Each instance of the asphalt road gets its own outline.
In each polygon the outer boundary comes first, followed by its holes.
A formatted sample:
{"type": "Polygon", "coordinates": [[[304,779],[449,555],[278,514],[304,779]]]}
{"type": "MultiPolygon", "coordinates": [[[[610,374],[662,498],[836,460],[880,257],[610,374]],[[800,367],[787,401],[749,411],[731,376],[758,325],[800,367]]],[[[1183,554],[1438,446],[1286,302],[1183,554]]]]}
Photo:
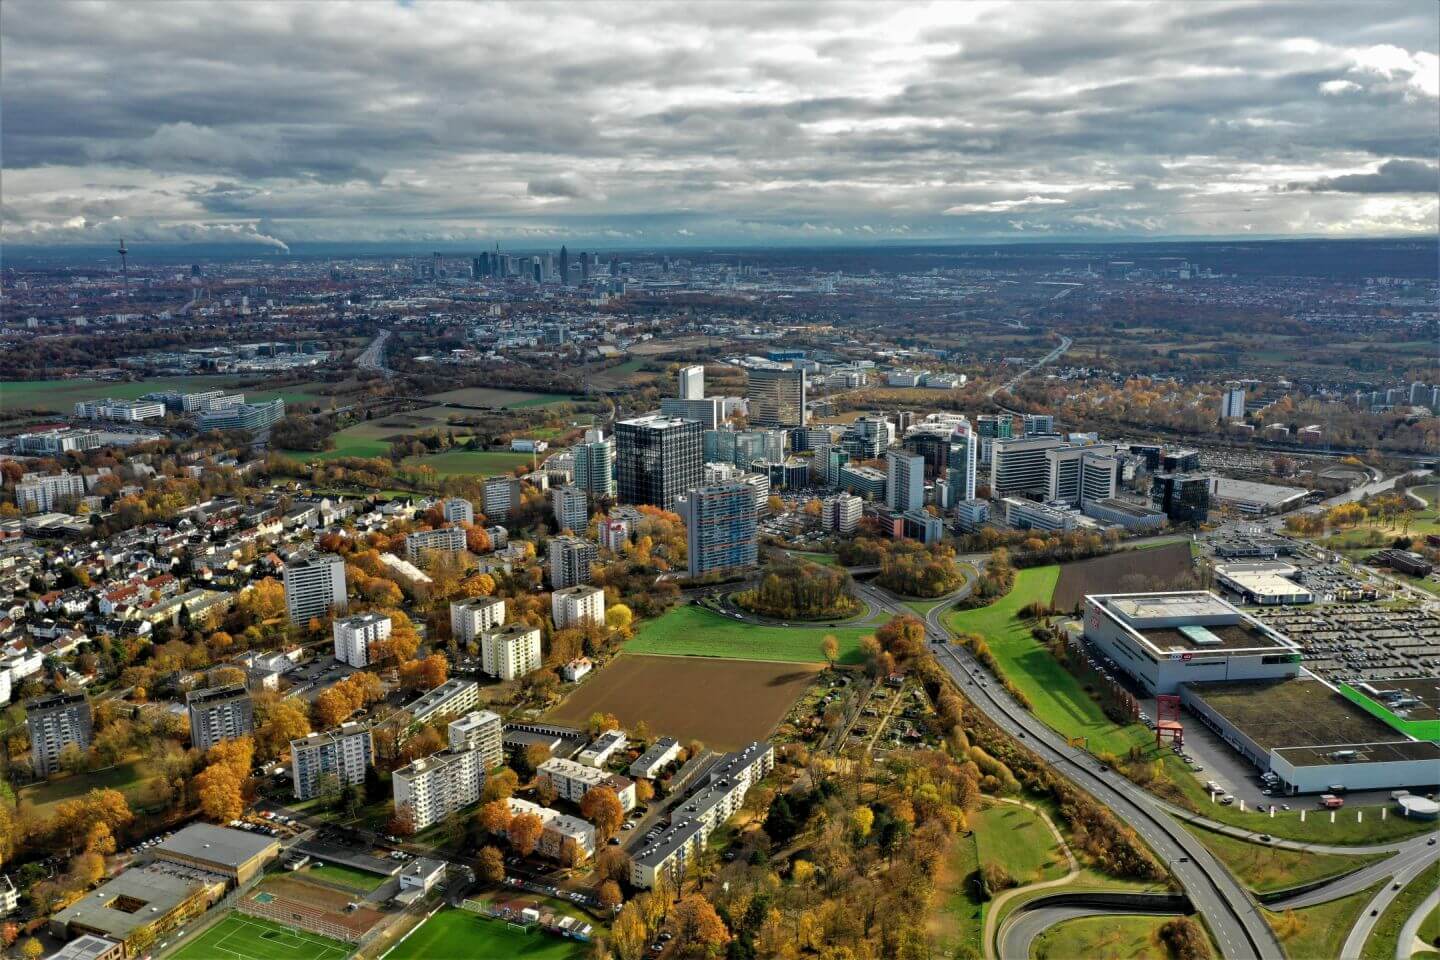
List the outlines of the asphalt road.
{"type": "Polygon", "coordinates": [[[1001,960],[1029,960],[1034,941],[1048,928],[1064,921],[1094,916],[1137,915],[1176,916],[1177,912],[1170,906],[1152,908],[1128,907],[1123,909],[1071,906],[1056,906],[1030,909],[1022,908],[1008,920],[1000,936],[998,951],[1001,960]]]}
{"type": "MultiPolygon", "coordinates": [[[[932,652],[973,704],[1006,733],[1021,740],[1057,771],[1111,809],[1119,818],[1131,825],[1165,862],[1207,924],[1227,960],[1283,959],[1283,950],[1255,901],[1201,842],[1169,817],[1152,795],[1114,772],[1105,773],[1091,755],[1069,746],[1065,740],[1012,700],[985,670],[966,652],[949,645],[949,632],[940,619],[950,604],[942,604],[927,612],[925,620],[932,652]]],[[[895,613],[911,612],[907,606],[872,589],[878,603],[895,613]]]]}
{"type": "MultiPolygon", "coordinates": [[[[1434,856],[1417,860],[1394,874],[1394,882],[1386,885],[1371,901],[1362,912],[1360,918],[1348,935],[1341,952],[1341,958],[1347,959],[1360,957],[1363,946],[1386,909],[1408,883],[1416,878],[1433,860],[1434,856]]],[[[1409,955],[1407,950],[1403,955],[1409,955]]]]}
{"type": "Polygon", "coordinates": [[[1023,371],[1009,381],[1002,385],[991,389],[986,396],[991,397],[1002,390],[1009,392],[1023,379],[1036,370],[1057,359],[1065,353],[1074,341],[1070,338],[1062,335],[1062,340],[1061,344],[1034,364],[1023,371]]]}

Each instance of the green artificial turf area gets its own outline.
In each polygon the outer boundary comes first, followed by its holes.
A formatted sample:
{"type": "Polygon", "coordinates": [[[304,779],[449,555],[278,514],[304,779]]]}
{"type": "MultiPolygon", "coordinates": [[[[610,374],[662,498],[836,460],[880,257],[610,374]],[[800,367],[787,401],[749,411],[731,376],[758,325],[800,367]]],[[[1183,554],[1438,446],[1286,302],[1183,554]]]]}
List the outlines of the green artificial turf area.
{"type": "Polygon", "coordinates": [[[302,875],[358,893],[369,893],[380,886],[385,879],[378,875],[339,864],[326,863],[306,867],[302,875]]]}
{"type": "MultiPolygon", "coordinates": [[[[70,414],[76,402],[106,398],[135,399],[152,392],[172,391],[193,392],[216,389],[244,389],[238,385],[254,379],[225,375],[170,377],[131,382],[113,382],[85,379],[21,381],[6,381],[0,384],[0,411],[38,409],[70,414]]],[[[280,397],[288,404],[311,402],[324,403],[328,398],[308,391],[304,385],[270,389],[244,390],[249,401],[264,401],[280,397]]]]}
{"type": "Polygon", "coordinates": [[[94,789],[116,789],[122,791],[132,808],[150,807],[161,802],[157,789],[159,778],[151,774],[142,760],[134,760],[95,772],[72,775],[28,785],[18,791],[19,802],[32,805],[38,814],[51,814],[59,803],[80,797],[94,789]]]}
{"type": "Polygon", "coordinates": [[[1133,746],[1154,743],[1151,734],[1140,723],[1120,727],[1106,717],[1099,704],[1085,691],[1080,681],[1031,635],[1031,624],[1016,617],[1018,610],[1033,602],[1049,603],[1059,577],[1060,566],[1050,565],[1019,570],[1012,592],[987,607],[953,612],[945,616],[949,627],[955,633],[975,633],[984,637],[1002,672],[1029,700],[1036,715],[1045,723],[1067,737],[1086,737],[1089,751],[1123,755],[1133,746]]]}
{"type": "Polygon", "coordinates": [[[970,827],[974,831],[980,863],[994,862],[1004,866],[1021,886],[1062,877],[1066,874],[1066,861],[1052,833],[1037,813],[1025,807],[1002,803],[986,807],[969,817],[970,827]]]}
{"type": "Polygon", "coordinates": [[[514,929],[501,920],[488,918],[462,910],[444,909],[428,920],[386,954],[385,960],[508,960],[513,957],[531,960],[571,960],[585,955],[585,946],[577,942],[553,936],[537,929],[527,933],[514,929]]]}
{"type": "Polygon", "coordinates": [[[1114,960],[1168,960],[1170,952],[1159,936],[1160,929],[1171,918],[1160,916],[1126,915],[1117,914],[1100,917],[1085,917],[1064,921],[1044,931],[1032,944],[1032,957],[1036,960],[1075,960],[1079,958],[1104,958],[1114,960]]]}
{"type": "Polygon", "coordinates": [[[294,929],[263,919],[232,913],[172,954],[170,960],[343,960],[351,954],[352,948],[345,943],[315,934],[294,929]]]}
{"type": "Polygon", "coordinates": [[[1207,829],[1186,825],[1248,888],[1258,893],[1268,893],[1298,886],[1323,879],[1341,876],[1385,858],[1387,854],[1358,854],[1350,855],[1291,850],[1237,839],[1207,829]]]}
{"type": "Polygon", "coordinates": [[[1413,912],[1417,910],[1426,897],[1440,885],[1440,863],[1433,863],[1414,879],[1410,881],[1383,912],[1361,951],[1361,960],[1392,960],[1397,954],[1398,939],[1402,928],[1413,912]]]}
{"type": "Polygon", "coordinates": [[[841,663],[857,664],[863,661],[859,644],[860,638],[875,631],[872,627],[852,627],[809,624],[791,627],[761,626],[737,621],[699,606],[688,605],[673,608],[658,618],[645,622],[625,647],[630,653],[716,657],[720,658],[811,663],[824,662],[820,644],[826,635],[833,634],[838,641],[841,663]]]}
{"type": "Polygon", "coordinates": [[[1262,909],[1263,914],[1276,933],[1288,957],[1294,960],[1327,960],[1338,957],[1349,932],[1365,907],[1385,883],[1381,883],[1352,895],[1305,908],[1277,913],[1262,909]]]}

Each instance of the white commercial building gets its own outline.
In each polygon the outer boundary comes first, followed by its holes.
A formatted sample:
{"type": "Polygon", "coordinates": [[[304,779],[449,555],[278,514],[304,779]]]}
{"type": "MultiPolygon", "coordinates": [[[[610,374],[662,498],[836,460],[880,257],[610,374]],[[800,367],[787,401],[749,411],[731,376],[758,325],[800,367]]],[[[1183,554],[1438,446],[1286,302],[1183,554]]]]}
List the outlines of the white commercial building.
{"type": "Polygon", "coordinates": [[[164,417],[166,410],[164,403],[149,401],[134,401],[107,398],[98,400],[77,402],[74,407],[74,417],[90,419],[101,419],[131,422],[164,417]]]}
{"type": "Polygon", "coordinates": [[[1094,595],[1085,597],[1084,636],[1124,672],[1137,680],[1150,695],[1175,693],[1181,684],[1235,680],[1261,680],[1295,676],[1300,668],[1301,650],[1287,638],[1249,616],[1210,592],[1188,592],[1094,595]]]}
{"type": "Polygon", "coordinates": [[[538,669],[543,665],[541,647],[541,634],[539,629],[517,622],[509,625],[482,632],[480,636],[482,671],[503,680],[516,679],[538,669]]]}
{"type": "Polygon", "coordinates": [[[282,576],[288,616],[292,623],[304,625],[314,618],[323,618],[333,611],[344,611],[347,605],[345,564],[341,557],[331,554],[308,554],[292,560],[285,565],[282,576]]]}
{"type": "Polygon", "coordinates": [[[340,786],[362,784],[374,757],[373,739],[369,728],[357,722],[346,722],[336,730],[311,734],[305,738],[290,741],[292,779],[295,797],[301,801],[315,796],[321,775],[333,774],[340,786]]]}
{"type": "Polygon", "coordinates": [[[840,493],[822,500],[822,520],[824,528],[844,534],[851,534],[856,530],[863,514],[864,502],[861,498],[848,493],[840,493]]]}
{"type": "Polygon", "coordinates": [[[1283,605],[1306,604],[1314,602],[1315,594],[1290,579],[1299,572],[1297,567],[1281,561],[1215,563],[1214,570],[1217,583],[1229,591],[1239,595],[1247,602],[1263,605],[1283,605]]]}
{"type": "Polygon", "coordinates": [[[552,619],[557,630],[588,623],[603,625],[605,621],[605,594],[603,589],[588,585],[577,585],[552,592],[552,619]]]}
{"type": "Polygon", "coordinates": [[[372,644],[386,640],[390,637],[393,625],[390,617],[372,612],[335,620],[332,626],[335,659],[358,668],[368,666],[371,661],[370,650],[372,644]]]}
{"type": "Polygon", "coordinates": [[[462,643],[477,642],[480,634],[504,623],[506,612],[505,599],[497,597],[479,597],[462,601],[455,601],[450,604],[450,620],[452,636],[462,643]]]}

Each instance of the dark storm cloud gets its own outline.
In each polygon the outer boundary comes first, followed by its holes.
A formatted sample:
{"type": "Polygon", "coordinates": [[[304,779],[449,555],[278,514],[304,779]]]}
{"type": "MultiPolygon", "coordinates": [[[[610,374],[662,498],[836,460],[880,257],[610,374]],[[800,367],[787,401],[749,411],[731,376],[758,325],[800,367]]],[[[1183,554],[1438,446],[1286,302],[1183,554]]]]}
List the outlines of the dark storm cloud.
{"type": "Polygon", "coordinates": [[[6,0],[3,33],[5,236],[18,241],[62,242],[116,229],[180,236],[206,225],[218,236],[312,239],[591,235],[660,241],[1138,233],[1350,233],[1434,230],[1437,121],[1436,7],[1405,2],[1325,6],[1277,2],[867,5],[814,3],[466,4],[151,2],[80,4],[6,0]]]}
{"type": "Polygon", "coordinates": [[[1288,190],[1366,194],[1402,194],[1411,193],[1433,195],[1440,189],[1440,167],[1416,161],[1393,160],[1381,164],[1373,173],[1353,174],[1322,178],[1311,182],[1293,182],[1287,185],[1288,190]]]}

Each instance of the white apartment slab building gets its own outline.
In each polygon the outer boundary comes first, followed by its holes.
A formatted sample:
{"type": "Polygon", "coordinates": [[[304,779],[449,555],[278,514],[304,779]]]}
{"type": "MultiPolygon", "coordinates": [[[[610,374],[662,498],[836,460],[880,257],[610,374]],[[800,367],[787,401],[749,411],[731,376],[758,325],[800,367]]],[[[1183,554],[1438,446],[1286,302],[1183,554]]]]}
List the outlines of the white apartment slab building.
{"type": "Polygon", "coordinates": [[[559,797],[579,803],[587,792],[594,787],[605,787],[614,791],[625,812],[633,809],[636,804],[634,783],[630,779],[574,761],[552,756],[537,767],[537,776],[551,783],[559,797]]]}
{"type": "Polygon", "coordinates": [[[323,618],[333,611],[344,611],[347,605],[345,564],[342,558],[333,554],[305,554],[285,564],[282,575],[288,616],[292,623],[305,625],[313,618],[323,618]]]}
{"type": "Polygon", "coordinates": [[[347,722],[335,730],[310,734],[305,738],[290,741],[292,781],[295,797],[302,801],[316,795],[321,776],[333,774],[341,787],[364,783],[366,772],[374,758],[373,739],[369,728],[357,722],[347,722]]]}
{"type": "Polygon", "coordinates": [[[506,614],[506,607],[504,599],[496,597],[480,597],[450,603],[450,620],[452,635],[462,643],[477,642],[481,633],[503,624],[506,614]]]}
{"type": "Polygon", "coordinates": [[[386,640],[390,637],[393,625],[390,617],[372,612],[335,620],[332,626],[335,660],[361,669],[371,662],[370,650],[373,644],[386,640]]]}
{"type": "Polygon", "coordinates": [[[416,760],[392,773],[393,796],[395,808],[409,807],[416,832],[425,829],[457,811],[478,801],[485,777],[481,754],[473,749],[457,752],[444,752],[416,760]]]}
{"type": "Polygon", "coordinates": [[[447,728],[449,747],[453,753],[472,749],[480,754],[483,770],[491,770],[504,762],[503,723],[501,716],[487,710],[478,710],[450,722],[447,728]]]}
{"type": "Polygon", "coordinates": [[[539,629],[518,622],[483,632],[480,636],[482,671],[503,680],[513,680],[542,667],[541,633],[539,629]]]}
{"type": "Polygon", "coordinates": [[[577,585],[552,592],[552,619],[557,630],[588,623],[603,625],[605,621],[605,595],[603,589],[587,585],[577,585]]]}
{"type": "Polygon", "coordinates": [[[562,862],[580,862],[594,855],[596,847],[596,836],[594,826],[582,819],[518,798],[512,797],[507,800],[512,817],[531,815],[539,818],[543,828],[536,850],[542,856],[562,862]]]}
{"type": "Polygon", "coordinates": [[[407,560],[412,563],[421,562],[429,552],[439,552],[456,556],[466,550],[466,536],[464,528],[452,526],[438,529],[413,532],[407,535],[405,543],[407,560]]]}
{"type": "Polygon", "coordinates": [[[77,499],[85,495],[84,476],[63,472],[57,475],[48,475],[36,473],[25,473],[15,487],[16,504],[22,512],[50,512],[65,501],[77,499]]]}

